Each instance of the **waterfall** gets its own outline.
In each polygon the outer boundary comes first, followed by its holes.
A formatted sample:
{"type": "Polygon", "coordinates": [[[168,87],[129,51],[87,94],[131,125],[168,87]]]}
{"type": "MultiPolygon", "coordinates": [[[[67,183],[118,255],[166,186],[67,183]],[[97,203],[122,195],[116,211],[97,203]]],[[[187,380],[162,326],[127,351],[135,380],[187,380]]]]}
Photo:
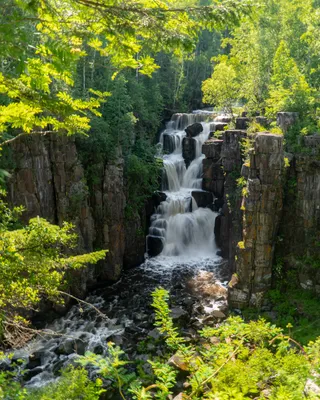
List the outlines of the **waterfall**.
{"type": "Polygon", "coordinates": [[[166,193],[166,200],[162,202],[151,219],[151,224],[147,239],[160,238],[163,244],[162,256],[173,257],[180,256],[196,258],[215,255],[217,250],[215,244],[214,229],[216,214],[208,208],[199,208],[195,200],[192,196],[192,190],[202,190],[202,162],[204,158],[202,154],[202,145],[208,139],[212,125],[212,113],[199,111],[191,114],[174,114],[160,137],[160,145],[163,151],[164,177],[162,190],[166,193]],[[195,142],[195,158],[187,169],[182,154],[182,145],[183,139],[186,135],[185,128],[199,121],[203,128],[202,132],[194,138],[195,142]]]}
{"type": "MultiPolygon", "coordinates": [[[[122,278],[119,282],[101,289],[91,294],[84,304],[74,305],[64,317],[59,318],[47,326],[47,335],[37,337],[23,348],[15,351],[15,358],[24,361],[17,372],[18,378],[26,381],[26,387],[40,387],[59,378],[59,369],[75,363],[78,356],[88,350],[106,357],[108,353],[107,341],[120,342],[121,347],[130,354],[135,351],[137,343],[146,338],[153,330],[152,317],[150,320],[148,306],[151,300],[151,292],[157,287],[161,286],[169,289],[180,284],[179,305],[191,300],[189,294],[181,289],[188,291],[188,284],[190,277],[196,277],[205,271],[209,277],[220,277],[221,258],[216,255],[217,250],[215,242],[214,227],[217,214],[210,209],[200,207],[192,193],[201,194],[202,180],[202,160],[201,147],[209,135],[213,117],[211,112],[196,112],[191,114],[175,114],[160,137],[159,149],[164,162],[163,189],[167,200],[162,201],[151,218],[148,238],[155,241],[160,251],[156,257],[149,257],[139,267],[123,271],[122,278]],[[184,128],[198,121],[203,125],[203,132],[195,137],[195,158],[187,169],[182,154],[182,142],[185,135],[184,128]],[[89,304],[100,309],[108,318],[101,318],[89,304]],[[50,330],[58,333],[50,336],[50,330]],[[21,377],[22,372],[28,372],[21,377]]],[[[208,314],[222,305],[226,304],[226,300],[214,300],[200,295],[192,310],[202,310],[200,316],[194,311],[198,321],[209,309],[208,314]]],[[[95,378],[95,368],[89,370],[89,376],[95,378]]],[[[4,361],[9,365],[11,360],[4,361]]]]}

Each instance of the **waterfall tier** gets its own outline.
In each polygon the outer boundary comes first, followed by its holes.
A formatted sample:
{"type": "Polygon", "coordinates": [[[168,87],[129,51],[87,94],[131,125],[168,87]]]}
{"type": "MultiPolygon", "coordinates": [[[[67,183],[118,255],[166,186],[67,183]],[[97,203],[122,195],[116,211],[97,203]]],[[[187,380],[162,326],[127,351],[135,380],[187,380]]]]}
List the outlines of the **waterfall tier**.
{"type": "Polygon", "coordinates": [[[162,256],[182,256],[195,257],[203,255],[215,255],[217,249],[215,244],[214,229],[216,214],[208,208],[199,208],[196,200],[191,197],[193,189],[202,190],[202,184],[202,145],[209,137],[213,122],[213,114],[209,112],[196,112],[191,114],[174,114],[160,137],[160,142],[164,167],[163,185],[162,189],[166,195],[166,200],[161,203],[152,217],[147,243],[149,254],[154,255],[160,252],[162,256]],[[194,137],[189,138],[193,151],[193,159],[188,162],[184,159],[183,148],[186,135],[185,129],[196,123],[201,123],[203,131],[194,137]]]}

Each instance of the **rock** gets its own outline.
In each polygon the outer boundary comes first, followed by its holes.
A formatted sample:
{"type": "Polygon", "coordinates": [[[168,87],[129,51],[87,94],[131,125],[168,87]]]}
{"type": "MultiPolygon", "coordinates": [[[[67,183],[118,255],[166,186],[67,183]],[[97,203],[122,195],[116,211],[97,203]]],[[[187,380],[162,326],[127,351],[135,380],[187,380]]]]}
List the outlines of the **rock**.
{"type": "Polygon", "coordinates": [[[233,274],[231,279],[229,283],[228,282],[228,287],[232,288],[236,286],[238,284],[239,280],[238,276],[236,275],[238,274],[233,274]]]}
{"type": "Polygon", "coordinates": [[[295,112],[281,112],[277,113],[277,124],[285,134],[288,130],[292,125],[296,123],[299,118],[299,113],[295,112]]]}
{"type": "Polygon", "coordinates": [[[188,365],[184,360],[182,356],[175,354],[168,360],[168,364],[173,367],[182,371],[187,371],[189,370],[189,366],[188,365]]]}
{"type": "Polygon", "coordinates": [[[154,330],[149,331],[148,336],[152,337],[153,339],[158,340],[161,336],[161,335],[157,328],[152,329],[154,330]]]}
{"type": "Polygon", "coordinates": [[[227,289],[220,285],[217,281],[213,273],[205,271],[200,271],[196,276],[189,280],[187,284],[189,289],[193,295],[198,296],[205,297],[209,297],[212,299],[227,298],[227,289]]]}
{"type": "Polygon", "coordinates": [[[202,189],[206,191],[212,192],[215,197],[219,198],[223,198],[224,188],[224,173],[220,162],[216,162],[211,159],[203,159],[203,172],[202,189]]]}
{"type": "Polygon", "coordinates": [[[155,236],[148,235],[147,238],[147,249],[148,255],[152,257],[156,256],[162,252],[164,244],[163,242],[163,238],[155,236]]]}
{"type": "Polygon", "coordinates": [[[223,141],[218,139],[210,139],[203,144],[202,149],[202,153],[207,157],[205,158],[210,158],[214,160],[214,161],[218,161],[219,160],[221,156],[221,152],[223,141]]]}
{"type": "Polygon", "coordinates": [[[182,143],[182,155],[185,161],[187,168],[195,158],[196,156],[196,143],[195,139],[187,137],[184,137],[182,143]]]}
{"type": "Polygon", "coordinates": [[[209,192],[206,191],[194,190],[191,194],[193,198],[194,198],[196,202],[198,207],[202,207],[205,208],[207,207],[212,208],[213,202],[213,194],[209,192]]]}
{"type": "Polygon", "coordinates": [[[315,135],[305,136],[304,139],[304,145],[309,148],[311,149],[312,153],[316,155],[319,152],[320,148],[320,134],[313,134],[315,135]]]}
{"type": "Polygon", "coordinates": [[[263,127],[267,127],[268,125],[268,119],[266,117],[262,116],[257,116],[255,119],[257,123],[263,127]]]}
{"type": "Polygon", "coordinates": [[[38,367],[33,369],[25,371],[24,375],[23,376],[24,381],[28,381],[35,376],[44,371],[43,370],[41,367],[38,367]]]}
{"type": "MultiPolygon", "coordinates": [[[[213,211],[218,212],[219,212],[222,207],[223,207],[224,201],[222,197],[222,196],[218,198],[217,197],[214,201],[214,204],[213,211]]],[[[223,195],[223,191],[222,189],[222,193],[223,195]]]]}
{"type": "Polygon", "coordinates": [[[183,392],[180,392],[178,395],[173,398],[173,400],[184,400],[184,396],[183,392]]]}
{"type": "Polygon", "coordinates": [[[242,198],[243,209],[243,236],[237,247],[236,273],[239,280],[234,289],[235,279],[229,286],[230,301],[232,306],[240,308],[249,304],[257,307],[262,304],[264,294],[271,286],[272,268],[276,233],[278,232],[283,203],[283,192],[282,187],[284,154],[283,149],[283,136],[266,133],[258,133],[255,139],[254,148],[250,155],[249,177],[246,188],[247,194],[242,198]]]}
{"type": "Polygon", "coordinates": [[[214,122],[214,132],[219,131],[224,131],[225,129],[228,125],[228,123],[224,122],[214,122]]]}
{"type": "Polygon", "coordinates": [[[185,319],[187,316],[188,318],[188,312],[181,307],[173,307],[171,310],[170,314],[172,319],[174,320],[178,320],[185,319]]]}
{"type": "Polygon", "coordinates": [[[320,398],[320,386],[315,383],[312,379],[308,378],[305,385],[304,390],[304,394],[307,396],[313,396],[311,395],[319,396],[320,398]]]}
{"type": "Polygon", "coordinates": [[[25,368],[30,370],[35,368],[41,366],[41,358],[43,354],[43,352],[42,352],[38,351],[40,352],[36,352],[30,355],[29,360],[25,368]]]}
{"type": "Polygon", "coordinates": [[[218,310],[214,310],[213,312],[212,310],[212,316],[216,318],[221,319],[226,318],[226,315],[222,312],[218,310]]]}
{"type": "Polygon", "coordinates": [[[163,134],[163,149],[164,153],[172,153],[175,149],[175,141],[173,135],[167,134],[163,134]]]}
{"type": "MultiPolygon", "coordinates": [[[[221,236],[220,238],[221,224],[222,216],[220,215],[218,215],[215,220],[215,228],[214,226],[215,239],[218,247],[222,246],[221,245],[221,236]]],[[[222,254],[224,253],[220,250],[218,250],[216,254],[220,256],[224,255],[222,254]]]]}
{"type": "Polygon", "coordinates": [[[203,127],[201,123],[194,123],[186,128],[185,131],[188,138],[192,138],[198,136],[202,131],[203,133],[203,127]]]}
{"type": "Polygon", "coordinates": [[[248,128],[250,120],[246,117],[238,117],[236,120],[236,129],[242,130],[246,130],[248,128]]]}
{"type": "Polygon", "coordinates": [[[250,168],[248,164],[243,164],[241,170],[241,175],[246,179],[250,178],[249,177],[250,168]]]}

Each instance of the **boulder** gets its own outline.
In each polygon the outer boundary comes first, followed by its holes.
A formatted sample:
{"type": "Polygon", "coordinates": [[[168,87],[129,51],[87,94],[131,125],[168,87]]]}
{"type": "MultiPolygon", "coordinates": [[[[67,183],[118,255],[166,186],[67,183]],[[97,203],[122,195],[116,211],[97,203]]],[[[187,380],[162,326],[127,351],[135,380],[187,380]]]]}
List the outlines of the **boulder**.
{"type": "Polygon", "coordinates": [[[203,133],[203,128],[202,124],[197,122],[189,126],[185,129],[186,134],[188,138],[192,138],[199,135],[202,131],[203,133]]]}
{"type": "Polygon", "coordinates": [[[212,208],[213,202],[213,194],[209,192],[200,190],[196,190],[192,191],[192,196],[195,200],[198,206],[199,207],[207,208],[206,207],[212,208]]]}
{"type": "Polygon", "coordinates": [[[162,252],[164,244],[163,242],[163,238],[149,235],[148,237],[147,235],[147,249],[148,255],[152,257],[156,256],[162,252]]]}
{"type": "Polygon", "coordinates": [[[196,142],[194,138],[190,137],[184,137],[182,143],[182,155],[185,161],[187,168],[195,158],[196,156],[196,142]]]}

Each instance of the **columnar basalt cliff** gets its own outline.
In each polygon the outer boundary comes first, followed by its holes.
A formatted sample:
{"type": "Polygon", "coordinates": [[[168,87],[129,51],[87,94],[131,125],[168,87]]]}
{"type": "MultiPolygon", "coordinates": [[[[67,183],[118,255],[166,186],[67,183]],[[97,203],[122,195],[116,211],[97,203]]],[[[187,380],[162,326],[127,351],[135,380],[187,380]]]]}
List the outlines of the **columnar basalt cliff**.
{"type": "Polygon", "coordinates": [[[242,239],[237,246],[237,253],[236,270],[239,281],[238,285],[230,290],[230,299],[233,306],[239,307],[250,304],[258,306],[263,298],[263,294],[271,287],[273,257],[275,246],[275,240],[278,232],[282,209],[282,200],[283,194],[282,180],[284,156],[283,149],[283,136],[266,133],[260,133],[255,137],[254,149],[250,151],[250,165],[243,170],[247,179],[247,184],[242,201],[243,217],[243,230],[242,239]]]}
{"type": "MultiPolygon", "coordinates": [[[[320,226],[320,184],[319,135],[306,137],[304,145],[308,152],[294,155],[285,153],[283,147],[283,136],[265,132],[252,135],[253,147],[249,152],[250,161],[243,164],[241,146],[247,135],[246,131],[230,130],[223,133],[222,140],[210,139],[203,146],[203,152],[206,157],[203,161],[203,189],[210,191],[214,194],[216,208],[220,213],[216,220],[215,233],[224,257],[228,259],[230,271],[236,273],[229,290],[231,306],[241,308],[249,305],[260,306],[265,292],[271,288],[273,265],[276,257],[282,262],[283,272],[296,270],[297,280],[301,287],[320,293],[320,275],[317,269],[319,261],[320,226]],[[242,174],[241,184],[246,183],[243,189],[238,180],[242,174]]],[[[287,128],[290,121],[296,121],[296,117],[291,119],[282,113],[281,117],[286,123],[287,128]]]]}
{"type": "Polygon", "coordinates": [[[125,212],[126,200],[123,175],[124,167],[123,159],[119,156],[114,162],[99,165],[99,172],[96,183],[92,185],[93,190],[89,191],[74,139],[63,135],[51,134],[45,135],[33,134],[23,135],[6,143],[3,147],[4,156],[2,157],[3,167],[11,172],[11,176],[7,183],[8,202],[12,205],[22,205],[26,208],[23,217],[24,223],[34,216],[40,216],[56,224],[60,224],[64,221],[69,221],[73,223],[79,236],[78,247],[74,250],[79,253],[101,248],[109,250],[105,260],[94,267],[89,267],[84,271],[76,273],[73,279],[72,291],[79,296],[84,296],[88,285],[94,285],[104,280],[115,280],[119,278],[124,264],[130,266],[139,264],[143,259],[145,249],[143,240],[138,247],[129,240],[132,236],[132,229],[146,229],[145,224],[138,215],[132,219],[130,225],[125,223],[125,212]]]}
{"type": "Polygon", "coordinates": [[[222,256],[228,259],[229,263],[230,272],[235,272],[235,251],[237,243],[242,239],[242,213],[240,209],[241,201],[241,195],[237,187],[237,180],[240,176],[242,161],[241,140],[246,137],[246,132],[242,130],[228,130],[223,132],[222,139],[216,139],[212,138],[205,143],[202,150],[206,157],[203,161],[203,189],[212,192],[215,197],[215,205],[216,211],[220,211],[220,215],[217,217],[215,230],[217,242],[221,249],[222,256]]]}
{"type": "Polygon", "coordinates": [[[320,253],[320,160],[318,156],[314,155],[290,155],[290,167],[287,172],[287,178],[284,193],[284,204],[283,215],[280,226],[279,235],[279,243],[276,249],[276,253],[284,271],[296,272],[297,283],[303,288],[313,291],[320,295],[320,271],[319,273],[320,253]]]}

